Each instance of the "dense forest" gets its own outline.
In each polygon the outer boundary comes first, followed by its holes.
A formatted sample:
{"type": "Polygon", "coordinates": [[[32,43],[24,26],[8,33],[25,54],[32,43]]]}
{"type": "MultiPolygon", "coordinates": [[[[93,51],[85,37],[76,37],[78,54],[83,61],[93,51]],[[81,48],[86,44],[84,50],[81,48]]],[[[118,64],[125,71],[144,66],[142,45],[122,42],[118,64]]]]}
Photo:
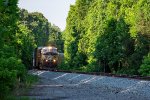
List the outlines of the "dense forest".
{"type": "Polygon", "coordinates": [[[64,69],[76,70],[100,72],[129,74],[132,75],[150,75],[150,17],[150,1],[148,0],[91,0],[76,0],[75,6],[71,4],[67,19],[67,25],[63,36],[65,40],[64,45],[65,67],[61,67],[64,69]]]}
{"type": "Polygon", "coordinates": [[[8,99],[7,97],[15,88],[19,87],[19,84],[24,83],[26,82],[27,78],[27,69],[30,69],[32,65],[32,56],[35,48],[39,46],[51,45],[55,45],[58,46],[59,50],[63,50],[62,43],[63,45],[62,37],[60,29],[56,26],[51,24],[42,14],[37,12],[29,13],[27,10],[18,8],[17,4],[19,0],[0,0],[0,92],[0,98],[3,99],[8,99]]]}
{"type": "Polygon", "coordinates": [[[0,99],[6,99],[6,95],[12,92],[16,88],[18,87],[20,83],[25,83],[27,79],[27,69],[30,69],[32,65],[32,56],[35,49],[40,46],[50,45],[54,45],[58,47],[59,52],[64,52],[65,60],[59,68],[69,70],[76,70],[88,72],[104,72],[108,73],[136,75],[150,76],[150,10],[150,1],[148,0],[128,0],[76,0],[75,5],[71,5],[70,8],[67,19],[66,18],[67,23],[65,31],[62,33],[57,25],[52,25],[41,13],[37,12],[29,13],[27,10],[18,8],[17,4],[19,0],[0,0],[0,92],[0,99]]]}

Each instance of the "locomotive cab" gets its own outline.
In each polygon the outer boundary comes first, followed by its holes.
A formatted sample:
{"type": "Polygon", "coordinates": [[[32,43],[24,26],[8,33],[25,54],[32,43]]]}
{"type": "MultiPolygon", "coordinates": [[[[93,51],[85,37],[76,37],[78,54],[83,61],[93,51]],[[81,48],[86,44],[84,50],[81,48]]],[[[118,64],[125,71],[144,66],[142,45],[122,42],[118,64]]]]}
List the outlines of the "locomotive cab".
{"type": "Polygon", "coordinates": [[[35,67],[39,69],[52,68],[53,68],[53,69],[57,67],[58,63],[58,52],[56,47],[49,46],[51,47],[38,47],[35,54],[36,54],[35,59],[35,67]]]}

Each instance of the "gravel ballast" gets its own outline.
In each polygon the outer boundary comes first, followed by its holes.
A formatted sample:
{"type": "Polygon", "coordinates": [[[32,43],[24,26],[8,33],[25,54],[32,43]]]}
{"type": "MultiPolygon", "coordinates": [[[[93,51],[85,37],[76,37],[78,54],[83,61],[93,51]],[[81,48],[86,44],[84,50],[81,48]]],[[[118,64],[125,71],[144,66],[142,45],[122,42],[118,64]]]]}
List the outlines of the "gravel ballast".
{"type": "Polygon", "coordinates": [[[123,78],[112,77],[102,76],[88,75],[84,74],[68,73],[60,72],[42,71],[36,70],[32,70],[28,72],[31,74],[38,75],[40,79],[38,83],[32,86],[32,88],[30,88],[29,93],[27,93],[21,96],[23,96],[28,97],[32,99],[41,100],[88,100],[150,100],[150,81],[139,80],[123,78]]]}

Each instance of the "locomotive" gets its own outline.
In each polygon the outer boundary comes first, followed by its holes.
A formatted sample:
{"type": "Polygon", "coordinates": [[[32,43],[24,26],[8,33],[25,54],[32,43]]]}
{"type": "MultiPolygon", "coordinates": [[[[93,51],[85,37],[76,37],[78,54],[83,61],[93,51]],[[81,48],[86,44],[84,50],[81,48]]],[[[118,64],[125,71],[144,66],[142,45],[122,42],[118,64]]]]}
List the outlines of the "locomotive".
{"type": "Polygon", "coordinates": [[[34,51],[33,61],[33,65],[35,68],[42,69],[48,69],[46,68],[51,69],[56,69],[57,66],[59,62],[59,56],[58,58],[59,54],[56,47],[52,46],[46,46],[44,47],[40,47],[36,48],[35,53],[34,51]]]}

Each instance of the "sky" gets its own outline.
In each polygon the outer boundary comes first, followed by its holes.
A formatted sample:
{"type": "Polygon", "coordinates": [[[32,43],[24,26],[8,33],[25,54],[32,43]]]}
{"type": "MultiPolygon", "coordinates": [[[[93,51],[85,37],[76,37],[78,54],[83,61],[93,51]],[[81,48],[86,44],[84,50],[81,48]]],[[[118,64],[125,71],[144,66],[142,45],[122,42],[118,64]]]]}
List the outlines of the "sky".
{"type": "Polygon", "coordinates": [[[25,8],[24,9],[28,10],[28,12],[39,12],[43,14],[48,20],[50,22],[53,24],[54,24],[59,27],[62,31],[65,29],[66,25],[66,19],[68,15],[68,10],[69,12],[70,6],[71,4],[75,4],[75,0],[19,0],[18,6],[21,8],[25,8]]]}

